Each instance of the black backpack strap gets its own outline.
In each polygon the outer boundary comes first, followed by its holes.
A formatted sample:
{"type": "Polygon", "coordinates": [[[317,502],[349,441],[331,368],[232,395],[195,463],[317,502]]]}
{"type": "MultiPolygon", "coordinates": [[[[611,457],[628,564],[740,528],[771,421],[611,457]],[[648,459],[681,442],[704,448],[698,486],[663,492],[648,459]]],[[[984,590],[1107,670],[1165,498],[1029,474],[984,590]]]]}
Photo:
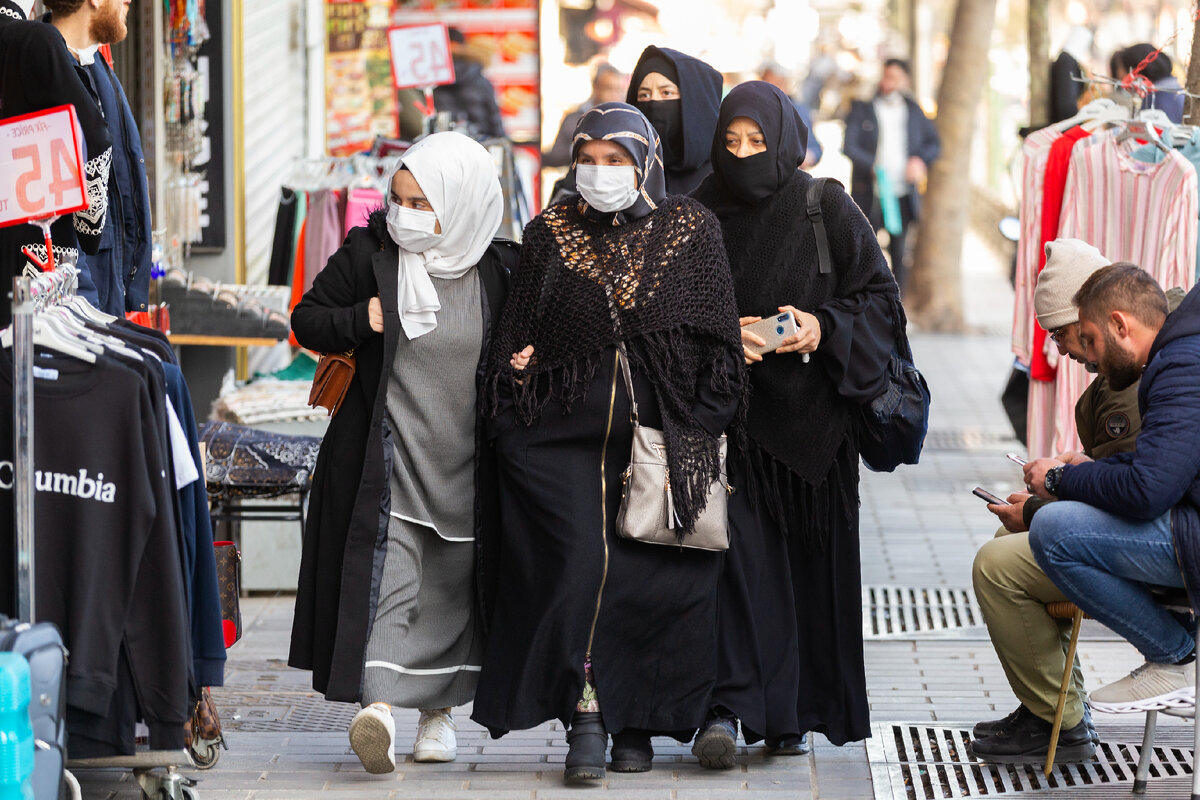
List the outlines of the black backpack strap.
{"type": "Polygon", "coordinates": [[[818,254],[819,274],[829,274],[831,270],[831,257],[827,234],[821,209],[821,201],[827,178],[816,178],[811,181],[807,191],[807,214],[813,226],[818,254]]]}

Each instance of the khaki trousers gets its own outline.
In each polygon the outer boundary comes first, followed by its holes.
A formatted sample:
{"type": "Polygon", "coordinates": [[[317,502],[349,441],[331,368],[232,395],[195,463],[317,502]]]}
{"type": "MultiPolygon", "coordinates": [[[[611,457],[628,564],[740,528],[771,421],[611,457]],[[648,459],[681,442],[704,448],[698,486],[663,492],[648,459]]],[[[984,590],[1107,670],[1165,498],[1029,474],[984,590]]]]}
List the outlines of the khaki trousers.
{"type": "MultiPolygon", "coordinates": [[[[995,538],[981,547],[974,561],[972,573],[974,590],[984,616],[991,640],[1013,691],[1019,700],[1035,715],[1048,722],[1053,722],[1070,636],[1071,621],[1051,618],[1045,610],[1045,603],[1067,599],[1038,566],[1030,550],[1028,532],[1010,533],[1002,528],[995,538]]],[[[1063,730],[1073,727],[1082,720],[1084,695],[1081,667],[1076,656],[1072,689],[1068,694],[1063,719],[1063,730]]]]}

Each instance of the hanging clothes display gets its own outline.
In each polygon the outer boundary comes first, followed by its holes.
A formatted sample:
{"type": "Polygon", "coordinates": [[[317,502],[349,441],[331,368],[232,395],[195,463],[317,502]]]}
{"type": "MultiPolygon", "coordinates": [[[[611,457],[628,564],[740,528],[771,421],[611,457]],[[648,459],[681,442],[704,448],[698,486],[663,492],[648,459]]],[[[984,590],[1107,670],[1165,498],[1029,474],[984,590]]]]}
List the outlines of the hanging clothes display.
{"type": "MultiPolygon", "coordinates": [[[[1095,245],[1110,261],[1131,261],[1151,273],[1163,288],[1189,288],[1198,276],[1198,189],[1196,161],[1200,161],[1200,140],[1191,159],[1163,144],[1147,119],[1132,119],[1111,101],[1094,101],[1070,121],[1032,133],[1026,141],[1021,213],[1021,240],[1018,250],[1012,348],[1020,361],[1030,366],[1028,450],[1035,458],[1081,448],[1075,425],[1074,405],[1093,377],[1079,363],[1059,358],[1056,347],[1037,323],[1033,308],[1033,289],[1044,260],[1044,244],[1056,238],[1077,238],[1095,245]]],[[[1191,147],[1196,134],[1189,131],[1172,136],[1183,147],[1191,147]]],[[[1153,125],[1170,125],[1150,111],[1153,125]]]]}
{"type": "MultiPolygon", "coordinates": [[[[198,438],[187,388],[168,342],[157,332],[100,314],[66,292],[73,269],[38,276],[43,307],[34,317],[34,392],[35,546],[45,557],[35,560],[34,590],[38,620],[56,623],[71,654],[66,680],[70,758],[86,758],[133,754],[135,739],[133,722],[139,715],[148,724],[152,749],[182,749],[183,731],[199,686],[223,684],[225,655],[212,535],[205,490],[200,478],[198,438]]],[[[15,615],[14,464],[19,463],[11,426],[0,427],[0,612],[15,615]]],[[[14,416],[13,359],[10,348],[0,350],[0,415],[14,416]]],[[[11,333],[2,340],[11,347],[11,333]]]]}

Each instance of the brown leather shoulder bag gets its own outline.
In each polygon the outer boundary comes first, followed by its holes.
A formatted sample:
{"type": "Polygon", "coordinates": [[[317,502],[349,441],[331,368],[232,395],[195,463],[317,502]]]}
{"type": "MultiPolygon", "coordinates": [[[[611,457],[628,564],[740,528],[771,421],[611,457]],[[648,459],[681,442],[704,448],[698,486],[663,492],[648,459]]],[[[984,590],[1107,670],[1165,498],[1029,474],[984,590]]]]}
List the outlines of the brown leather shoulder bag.
{"type": "Polygon", "coordinates": [[[323,407],[329,410],[329,416],[334,416],[341,407],[356,369],[354,349],[344,353],[322,354],[318,363],[309,397],[309,406],[314,407],[323,407]]]}

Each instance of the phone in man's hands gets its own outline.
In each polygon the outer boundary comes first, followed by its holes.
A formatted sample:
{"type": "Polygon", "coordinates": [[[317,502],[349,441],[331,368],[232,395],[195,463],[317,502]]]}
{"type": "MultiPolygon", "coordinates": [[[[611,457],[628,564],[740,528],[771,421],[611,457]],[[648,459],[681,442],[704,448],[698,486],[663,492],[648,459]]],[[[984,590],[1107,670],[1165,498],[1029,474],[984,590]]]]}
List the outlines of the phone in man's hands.
{"type": "Polygon", "coordinates": [[[981,487],[976,487],[971,491],[974,495],[984,500],[990,504],[1005,505],[1009,505],[1008,501],[1002,499],[981,487]]]}

